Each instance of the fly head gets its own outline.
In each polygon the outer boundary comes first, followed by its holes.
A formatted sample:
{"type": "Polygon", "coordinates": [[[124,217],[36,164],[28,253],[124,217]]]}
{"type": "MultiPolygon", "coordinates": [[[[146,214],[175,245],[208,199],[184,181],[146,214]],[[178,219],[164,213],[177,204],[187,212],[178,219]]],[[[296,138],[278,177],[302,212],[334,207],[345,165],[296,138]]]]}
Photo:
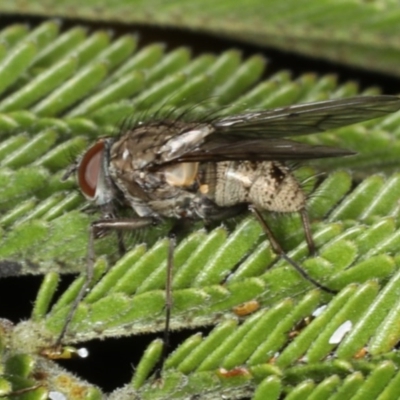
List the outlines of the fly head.
{"type": "Polygon", "coordinates": [[[100,139],[91,147],[86,151],[80,160],[76,168],[78,184],[82,193],[88,200],[93,202],[99,206],[104,206],[112,202],[115,196],[115,192],[109,172],[108,165],[109,153],[109,149],[112,139],[100,139]]]}

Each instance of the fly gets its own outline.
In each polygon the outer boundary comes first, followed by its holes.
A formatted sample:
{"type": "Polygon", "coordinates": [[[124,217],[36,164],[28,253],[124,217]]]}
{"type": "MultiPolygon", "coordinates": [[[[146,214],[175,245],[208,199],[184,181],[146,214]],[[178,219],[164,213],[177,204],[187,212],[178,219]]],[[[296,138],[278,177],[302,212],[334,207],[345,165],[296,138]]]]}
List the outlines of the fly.
{"type": "MultiPolygon", "coordinates": [[[[263,211],[300,214],[309,251],[313,253],[315,249],[306,208],[306,195],[286,162],[331,157],[350,156],[355,152],[333,147],[309,145],[291,140],[285,137],[321,132],[386,115],[400,109],[400,98],[393,96],[361,96],[351,98],[310,103],[219,118],[206,122],[189,122],[166,120],[140,124],[123,132],[119,136],[99,139],[66,174],[65,179],[76,170],[79,187],[84,196],[99,207],[102,217],[91,225],[88,248],[87,277],[83,286],[73,304],[57,342],[60,345],[78,305],[84,296],[92,280],[94,260],[94,240],[109,230],[116,230],[119,236],[120,250],[124,248],[121,238],[121,231],[141,228],[162,222],[164,218],[174,218],[178,227],[184,222],[193,220],[214,221],[232,217],[248,209],[255,215],[269,239],[273,250],[292,265],[303,277],[325,291],[334,292],[313,279],[296,263],[285,252],[262,216],[263,211]],[[121,203],[133,209],[137,217],[130,219],[118,218],[117,213],[121,203]]],[[[171,289],[172,260],[175,243],[174,235],[170,235],[166,289],[166,324],[164,338],[164,352],[168,345],[169,323],[172,304],[171,289]]]]}

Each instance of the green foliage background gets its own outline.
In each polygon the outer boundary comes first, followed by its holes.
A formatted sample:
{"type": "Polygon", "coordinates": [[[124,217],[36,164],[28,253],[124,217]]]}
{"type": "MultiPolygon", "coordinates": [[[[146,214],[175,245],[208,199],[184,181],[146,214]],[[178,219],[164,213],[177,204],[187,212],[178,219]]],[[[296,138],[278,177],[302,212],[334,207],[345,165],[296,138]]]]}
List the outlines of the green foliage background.
{"type": "MultiPolygon", "coordinates": [[[[298,262],[318,281],[339,291],[335,296],[317,290],[279,259],[270,270],[265,268],[276,259],[256,222],[249,215],[206,233],[200,225],[179,242],[175,257],[172,329],[215,327],[205,338],[195,332],[167,359],[161,383],[148,377],[160,356],[161,343],[158,339],[147,348],[129,383],[109,395],[62,369],[39,352],[54,342],[84,277],[78,278],[51,308],[60,274],[84,271],[88,224],[97,216],[85,211],[83,198],[76,192],[74,179],[59,181],[71,159],[97,137],[115,132],[124,117],[151,117],[161,109],[169,112],[197,104],[193,112],[198,118],[217,109],[226,114],[360,94],[354,81],[339,85],[335,76],[309,73],[293,78],[289,66],[283,71],[268,75],[268,60],[256,54],[243,60],[238,49],[193,57],[188,46],[168,51],[162,43],[141,46],[135,33],[114,37],[105,29],[88,30],[83,21],[66,30],[58,19],[32,26],[11,23],[0,32],[0,275],[45,274],[30,320],[13,326],[3,319],[0,325],[0,395],[26,399],[47,399],[50,392],[62,392],[70,399],[191,399],[236,398],[269,399],[390,399],[399,397],[399,359],[396,348],[400,335],[399,213],[400,175],[396,172],[400,151],[399,112],[386,118],[307,138],[310,143],[335,145],[360,152],[356,157],[321,162],[298,170],[299,179],[307,181],[306,190],[310,193],[309,208],[318,255],[308,256],[298,216],[268,216],[270,224],[291,257],[298,262]],[[233,307],[256,300],[261,307],[254,313],[239,319],[233,307]],[[339,344],[329,342],[336,329],[350,322],[350,330],[339,344]],[[315,174],[322,170],[330,171],[322,178],[315,174]],[[23,393],[15,390],[37,386],[23,393]]],[[[68,0],[61,2],[0,1],[0,9],[5,14],[54,16],[95,21],[152,24],[201,30],[254,43],[274,46],[377,71],[398,75],[400,10],[396,1],[251,1],[239,5],[230,0],[220,2],[108,1],[79,2],[68,0]]],[[[165,227],[152,229],[145,238],[147,245],[134,245],[122,259],[116,261],[113,237],[105,238],[96,244],[99,257],[92,289],[79,308],[65,342],[78,346],[86,340],[162,331],[164,324],[164,294],[167,245],[165,227]]],[[[379,88],[370,88],[361,94],[377,93],[379,88]]]]}

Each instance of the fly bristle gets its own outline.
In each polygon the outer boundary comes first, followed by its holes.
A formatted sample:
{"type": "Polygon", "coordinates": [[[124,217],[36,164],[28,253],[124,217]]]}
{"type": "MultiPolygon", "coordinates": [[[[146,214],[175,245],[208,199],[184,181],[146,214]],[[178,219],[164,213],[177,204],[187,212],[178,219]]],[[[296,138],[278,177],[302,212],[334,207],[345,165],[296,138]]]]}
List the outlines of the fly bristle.
{"type": "Polygon", "coordinates": [[[199,124],[199,126],[213,122],[221,117],[221,112],[228,106],[220,106],[216,107],[211,103],[210,99],[206,99],[200,102],[190,104],[182,106],[170,106],[167,99],[164,103],[155,108],[151,108],[146,110],[134,110],[131,116],[126,116],[116,128],[113,135],[117,138],[140,126],[161,126],[165,125],[171,128],[183,122],[199,124]]]}

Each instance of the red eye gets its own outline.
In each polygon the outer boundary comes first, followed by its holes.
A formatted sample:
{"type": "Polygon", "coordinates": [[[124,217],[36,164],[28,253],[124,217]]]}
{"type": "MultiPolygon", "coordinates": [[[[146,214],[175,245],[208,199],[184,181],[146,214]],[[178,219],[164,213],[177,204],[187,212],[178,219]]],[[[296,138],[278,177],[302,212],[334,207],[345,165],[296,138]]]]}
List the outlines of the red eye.
{"type": "Polygon", "coordinates": [[[95,197],[99,174],[104,151],[104,141],[99,141],[86,152],[83,157],[79,165],[78,170],[78,181],[80,188],[84,195],[91,199],[95,197]]]}

